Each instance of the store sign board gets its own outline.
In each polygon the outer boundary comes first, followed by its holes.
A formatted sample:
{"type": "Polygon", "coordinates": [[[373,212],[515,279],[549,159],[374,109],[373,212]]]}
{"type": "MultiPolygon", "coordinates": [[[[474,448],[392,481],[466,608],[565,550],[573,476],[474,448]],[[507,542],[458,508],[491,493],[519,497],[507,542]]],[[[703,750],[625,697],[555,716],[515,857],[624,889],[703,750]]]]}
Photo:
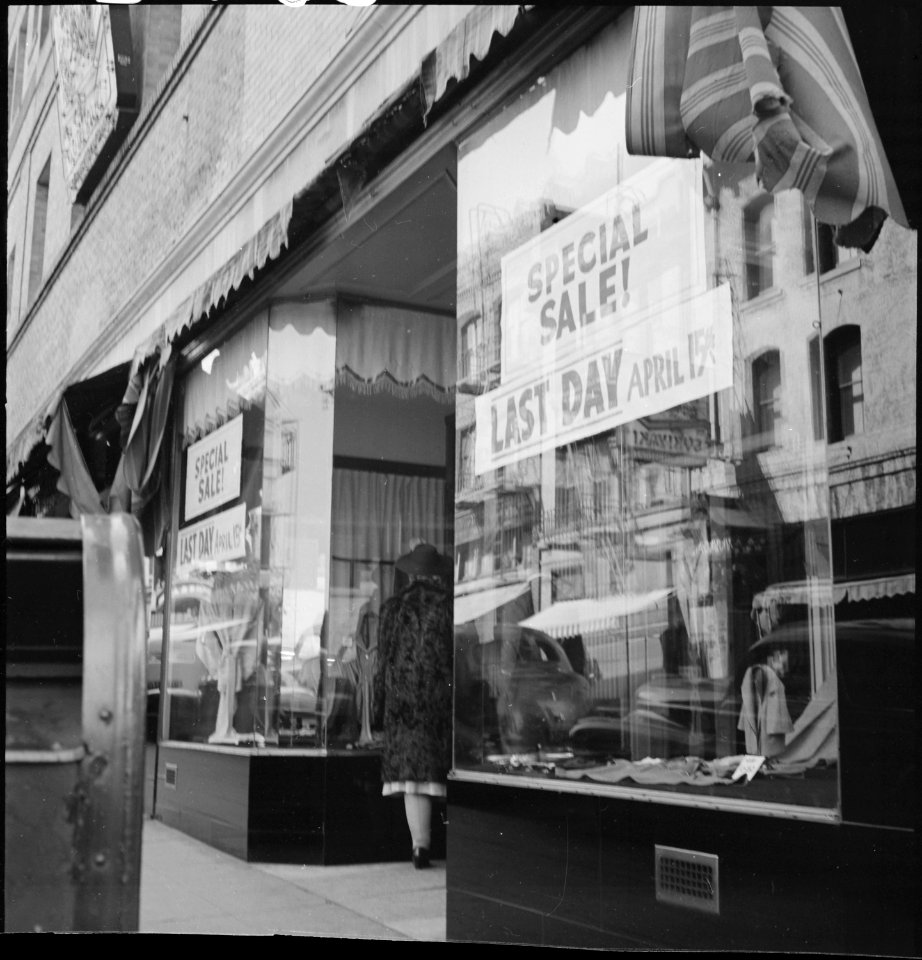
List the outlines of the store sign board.
{"type": "Polygon", "coordinates": [[[708,428],[696,425],[667,427],[645,426],[639,422],[624,430],[624,441],[633,459],[665,463],[671,465],[701,467],[707,463],[708,449],[708,428]]]}
{"type": "Polygon", "coordinates": [[[52,26],[58,85],[57,99],[63,166],[71,202],[85,202],[114,156],[138,110],[138,78],[133,62],[129,11],[125,8],[107,4],[52,5],[52,26]]]}
{"type": "Polygon", "coordinates": [[[541,370],[475,398],[476,433],[474,470],[478,475],[521,459],[672,408],[733,386],[732,313],[729,285],[722,285],[674,306],[652,317],[611,327],[549,371],[541,370]]]}
{"type": "Polygon", "coordinates": [[[177,542],[177,577],[187,576],[192,569],[222,561],[238,560],[246,557],[247,510],[244,502],[179,531],[177,542]]]}
{"type": "Polygon", "coordinates": [[[241,486],[242,439],[243,415],[240,414],[204,438],[189,446],[186,452],[186,471],[184,520],[188,521],[214,508],[239,497],[241,486]]]}
{"type": "Polygon", "coordinates": [[[578,352],[582,341],[625,322],[666,308],[706,290],[703,196],[700,161],[661,160],[576,211],[502,258],[502,343],[501,366],[503,381],[538,365],[553,366],[563,354],[578,352]]]}

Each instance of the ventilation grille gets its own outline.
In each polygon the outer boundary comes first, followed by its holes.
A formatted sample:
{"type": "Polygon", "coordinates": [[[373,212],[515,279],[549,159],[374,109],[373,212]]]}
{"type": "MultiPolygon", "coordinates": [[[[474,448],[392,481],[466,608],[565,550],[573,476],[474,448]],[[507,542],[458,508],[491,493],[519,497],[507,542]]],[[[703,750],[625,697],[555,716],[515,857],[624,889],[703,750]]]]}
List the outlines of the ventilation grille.
{"type": "Polygon", "coordinates": [[[719,914],[718,856],[712,854],[655,845],[655,876],[657,901],[711,913],[719,914]]]}
{"type": "Polygon", "coordinates": [[[168,762],[165,765],[165,775],[164,779],[165,785],[175,789],[177,781],[177,764],[168,762]]]}

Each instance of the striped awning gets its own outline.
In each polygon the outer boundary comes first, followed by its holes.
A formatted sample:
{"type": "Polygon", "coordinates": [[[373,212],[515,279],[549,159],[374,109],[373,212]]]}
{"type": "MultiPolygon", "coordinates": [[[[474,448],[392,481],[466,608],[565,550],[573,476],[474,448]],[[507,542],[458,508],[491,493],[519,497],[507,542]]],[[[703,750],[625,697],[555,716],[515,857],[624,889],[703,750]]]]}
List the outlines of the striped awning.
{"type": "Polygon", "coordinates": [[[768,7],[638,6],[635,11],[627,88],[626,145],[631,154],[688,158],[703,153],[716,162],[753,163],[762,186],[771,193],[794,188],[802,190],[818,221],[834,226],[837,244],[869,252],[887,215],[905,227],[909,224],[873,118],[841,10],[833,7],[768,7]]]}
{"type": "Polygon", "coordinates": [[[672,588],[662,588],[644,593],[619,595],[600,599],[589,598],[559,601],[528,618],[521,621],[521,626],[537,629],[557,638],[608,630],[617,625],[620,619],[662,605],[673,592],[672,588]]]}

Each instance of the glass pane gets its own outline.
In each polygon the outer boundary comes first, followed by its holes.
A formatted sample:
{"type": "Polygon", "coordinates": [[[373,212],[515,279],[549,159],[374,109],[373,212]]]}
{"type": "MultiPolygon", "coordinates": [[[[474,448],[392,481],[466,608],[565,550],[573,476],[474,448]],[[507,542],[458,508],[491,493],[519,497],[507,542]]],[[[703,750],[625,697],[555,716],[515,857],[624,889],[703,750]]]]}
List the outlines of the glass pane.
{"type": "Polygon", "coordinates": [[[174,539],[170,592],[164,735],[168,739],[227,744],[272,742],[276,735],[274,713],[275,665],[269,642],[270,606],[264,567],[265,542],[262,518],[263,452],[266,394],[266,319],[263,314],[205,358],[182,382],[182,453],[177,535],[174,539]]]}
{"type": "Polygon", "coordinates": [[[817,319],[816,288],[802,283],[806,239],[800,193],[766,197],[750,171],[699,160],[633,158],[623,149],[624,91],[610,66],[622,56],[630,29],[618,22],[554,71],[538,79],[459,146],[458,313],[481,327],[458,345],[494,345],[495,363],[459,366],[455,496],[456,768],[515,777],[536,776],[830,808],[838,804],[836,686],[825,446],[813,436],[809,340],[817,319]],[[753,262],[763,263],[757,285],[784,291],[784,298],[750,300],[753,262]],[[755,360],[769,354],[777,360],[760,392],[755,360]],[[769,450],[760,434],[762,420],[777,433],[769,450]],[[793,413],[779,426],[780,392],[793,413]],[[747,234],[747,209],[760,214],[747,234]]]}
{"type": "Polygon", "coordinates": [[[270,309],[268,341],[269,365],[266,416],[263,511],[268,558],[268,591],[271,602],[269,641],[277,665],[278,739],[281,746],[324,746],[328,704],[325,668],[327,627],[335,364],[335,314],[332,301],[306,304],[276,304],[270,309]]]}

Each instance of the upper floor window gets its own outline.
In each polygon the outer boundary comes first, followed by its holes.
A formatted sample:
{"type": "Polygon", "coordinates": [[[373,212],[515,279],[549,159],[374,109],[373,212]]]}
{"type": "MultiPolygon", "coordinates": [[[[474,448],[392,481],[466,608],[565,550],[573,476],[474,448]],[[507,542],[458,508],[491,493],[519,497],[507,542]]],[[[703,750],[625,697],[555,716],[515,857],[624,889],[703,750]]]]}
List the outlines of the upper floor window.
{"type": "Polygon", "coordinates": [[[747,204],[744,210],[744,252],[746,299],[752,299],[773,286],[773,268],[774,248],[773,227],[774,207],[772,195],[767,194],[758,197],[747,204]]]}
{"type": "Polygon", "coordinates": [[[846,325],[831,332],[825,339],[825,357],[828,382],[828,422],[830,443],[863,431],[863,397],[860,328],[856,325],[846,325]]]}
{"type": "Polygon", "coordinates": [[[826,336],[823,342],[825,374],[826,424],[822,421],[822,373],[819,354],[819,337],[814,337],[810,344],[810,355],[812,386],[814,435],[820,440],[828,431],[828,442],[838,442],[849,436],[863,432],[863,390],[860,327],[850,324],[838,328],[826,336]]]}
{"type": "Polygon", "coordinates": [[[29,267],[29,288],[28,292],[29,302],[33,300],[41,286],[44,268],[45,240],[49,188],[50,184],[50,156],[42,169],[36,183],[33,208],[31,257],[29,267]]]}
{"type": "Polygon", "coordinates": [[[822,275],[834,269],[842,263],[857,256],[858,250],[838,246],[835,241],[835,230],[831,225],[816,222],[816,234],[814,239],[814,221],[809,209],[805,204],[803,221],[804,233],[804,257],[805,275],[813,274],[816,270],[817,259],[819,263],[819,274],[822,275]]]}
{"type": "Polygon", "coordinates": [[[755,430],[760,439],[760,446],[767,447],[775,445],[777,438],[777,426],[781,416],[781,375],[779,350],[772,349],[765,352],[755,359],[752,364],[753,406],[755,425],[755,430]]]}

